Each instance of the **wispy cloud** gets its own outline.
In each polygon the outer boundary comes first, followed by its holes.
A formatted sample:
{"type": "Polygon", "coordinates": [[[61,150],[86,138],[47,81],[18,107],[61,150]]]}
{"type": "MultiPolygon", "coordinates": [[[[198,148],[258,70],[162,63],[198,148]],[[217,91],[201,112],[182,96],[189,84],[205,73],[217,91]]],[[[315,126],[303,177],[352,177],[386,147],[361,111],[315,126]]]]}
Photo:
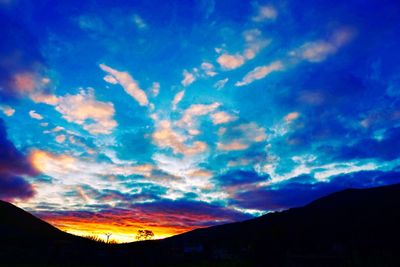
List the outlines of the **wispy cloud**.
{"type": "Polygon", "coordinates": [[[272,63],[271,64],[257,67],[253,69],[253,70],[246,74],[242,80],[235,83],[236,86],[244,86],[249,84],[255,81],[256,80],[262,79],[268,75],[275,71],[279,71],[284,69],[284,64],[280,61],[276,61],[272,63]]]}
{"type": "Polygon", "coordinates": [[[160,91],[160,83],[156,82],[153,82],[151,87],[150,90],[151,94],[155,97],[157,97],[160,91]]]}
{"type": "Polygon", "coordinates": [[[183,98],[185,93],[185,90],[183,90],[179,92],[174,96],[174,98],[172,102],[172,110],[176,110],[177,106],[183,98]]]}
{"type": "Polygon", "coordinates": [[[39,114],[34,110],[30,110],[32,111],[29,111],[29,116],[34,119],[38,120],[42,120],[43,118],[43,116],[39,114]]]}
{"type": "Polygon", "coordinates": [[[145,22],[142,17],[137,14],[136,14],[134,15],[133,16],[133,20],[137,28],[142,30],[147,28],[148,27],[146,23],[145,22]]]}
{"type": "Polygon", "coordinates": [[[342,47],[351,41],[355,34],[354,30],[349,28],[343,28],[337,30],[331,35],[329,39],[323,40],[318,40],[304,43],[303,45],[296,49],[290,52],[289,55],[314,63],[323,61],[329,56],[334,54],[342,47]]]}
{"type": "Polygon", "coordinates": [[[214,88],[219,89],[217,90],[224,88],[226,84],[229,80],[229,78],[224,78],[226,79],[219,80],[214,84],[214,88]]]}
{"type": "Polygon", "coordinates": [[[270,5],[266,5],[262,6],[257,6],[257,8],[256,15],[252,17],[252,20],[255,22],[262,22],[276,19],[278,15],[276,8],[270,5]]]}
{"type": "MultiPolygon", "coordinates": [[[[124,88],[125,92],[135,99],[141,106],[147,106],[149,103],[146,93],[139,87],[139,85],[136,80],[133,79],[131,75],[127,72],[122,72],[114,69],[104,64],[99,64],[100,68],[104,71],[108,73],[113,78],[124,88]]],[[[111,83],[114,83],[114,79],[113,82],[111,83]]],[[[110,78],[107,79],[110,80],[110,78]]]]}

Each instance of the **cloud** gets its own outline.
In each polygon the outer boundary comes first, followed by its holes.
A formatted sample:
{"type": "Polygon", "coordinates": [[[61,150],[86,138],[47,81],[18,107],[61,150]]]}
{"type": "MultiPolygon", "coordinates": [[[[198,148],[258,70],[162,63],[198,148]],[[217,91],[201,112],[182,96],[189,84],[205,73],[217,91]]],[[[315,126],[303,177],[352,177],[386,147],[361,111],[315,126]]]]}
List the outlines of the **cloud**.
{"type": "Polygon", "coordinates": [[[45,74],[47,70],[46,65],[36,38],[30,31],[29,27],[24,27],[20,20],[11,17],[5,12],[1,12],[0,24],[4,30],[1,34],[5,41],[2,42],[0,53],[1,62],[0,63],[0,101],[5,102],[11,101],[17,98],[26,97],[33,93],[45,91],[49,81],[45,74]]]}
{"type": "Polygon", "coordinates": [[[66,140],[66,136],[64,135],[57,135],[55,139],[57,143],[62,143],[66,140]]]}
{"type": "Polygon", "coordinates": [[[36,176],[38,172],[31,163],[30,158],[21,153],[10,140],[8,140],[6,129],[3,120],[0,119],[0,198],[7,201],[11,201],[15,199],[27,199],[33,197],[35,192],[33,186],[22,177],[24,176],[36,176]]]}
{"type": "Polygon", "coordinates": [[[221,112],[217,112],[212,114],[211,117],[213,124],[216,125],[228,123],[236,120],[238,118],[234,116],[229,114],[229,113],[222,111],[221,112]]]}
{"type": "Polygon", "coordinates": [[[49,222],[59,228],[71,232],[77,232],[82,235],[86,235],[95,233],[101,235],[112,227],[113,236],[129,237],[126,241],[131,241],[133,233],[140,229],[151,229],[155,234],[156,238],[160,238],[186,232],[195,228],[203,227],[243,220],[252,218],[250,216],[231,209],[214,204],[210,204],[197,201],[179,199],[181,200],[160,200],[152,202],[134,204],[117,208],[105,207],[95,212],[80,210],[75,211],[39,212],[35,215],[49,222]]]}
{"type": "Polygon", "coordinates": [[[147,28],[147,25],[143,19],[137,14],[136,13],[133,17],[133,20],[138,29],[142,30],[147,28]]]}
{"type": "Polygon", "coordinates": [[[329,56],[335,54],[340,48],[348,43],[353,39],[354,35],[354,30],[347,28],[343,28],[337,30],[331,35],[329,39],[325,40],[319,40],[311,42],[308,42],[304,44],[299,48],[291,52],[290,55],[295,56],[307,61],[314,63],[320,62],[324,60],[329,56]]]}
{"type": "Polygon", "coordinates": [[[201,68],[207,76],[213,77],[214,76],[218,74],[215,71],[215,66],[208,62],[204,62],[201,64],[201,68]]]}
{"type": "Polygon", "coordinates": [[[239,141],[233,141],[229,143],[217,143],[217,147],[219,150],[226,151],[239,151],[248,149],[250,145],[248,144],[242,143],[239,141]]]}
{"type": "Polygon", "coordinates": [[[15,108],[14,110],[12,107],[5,105],[0,105],[0,111],[2,111],[4,115],[8,116],[9,117],[13,116],[15,112],[15,108]]]}
{"type": "Polygon", "coordinates": [[[244,56],[243,56],[240,54],[236,54],[232,55],[225,53],[218,57],[217,61],[221,67],[227,70],[231,70],[239,67],[244,64],[245,60],[244,56]]]}
{"type": "Polygon", "coordinates": [[[43,116],[37,113],[35,112],[37,111],[32,110],[30,111],[29,112],[29,116],[34,119],[38,120],[42,120],[43,118],[43,116]]]}
{"type": "Polygon", "coordinates": [[[376,138],[372,137],[360,139],[354,142],[353,144],[345,145],[336,149],[336,158],[348,160],[349,159],[358,159],[375,158],[385,160],[392,160],[400,158],[400,142],[397,141],[400,140],[400,127],[394,127],[385,130],[380,138],[376,138]]]}
{"type": "Polygon", "coordinates": [[[177,106],[183,98],[185,93],[185,90],[181,90],[183,91],[178,92],[175,96],[172,102],[172,110],[176,110],[177,106]]]}
{"type": "Polygon", "coordinates": [[[296,112],[292,112],[288,114],[284,117],[284,119],[286,122],[290,122],[296,120],[300,115],[300,113],[296,112]]]}
{"type": "Polygon", "coordinates": [[[271,5],[267,5],[263,6],[259,6],[257,9],[257,14],[251,18],[255,22],[262,22],[270,20],[273,20],[277,18],[278,14],[277,10],[272,6],[271,5]]]}
{"type": "Polygon", "coordinates": [[[152,86],[150,89],[151,92],[154,97],[157,97],[160,91],[160,83],[156,82],[154,82],[153,81],[152,86]]]}
{"type": "Polygon", "coordinates": [[[113,104],[110,102],[103,102],[95,100],[93,88],[86,91],[82,89],[77,95],[70,95],[68,94],[60,98],[55,108],[68,122],[72,122],[83,126],[83,128],[92,134],[109,134],[117,126],[117,122],[113,118],[115,112],[113,104]]]}
{"type": "Polygon", "coordinates": [[[231,127],[224,128],[220,128],[219,134],[221,141],[217,143],[217,149],[224,151],[239,151],[248,149],[253,144],[265,141],[267,137],[264,128],[259,126],[253,122],[248,123],[244,123],[231,127]]]}
{"type": "Polygon", "coordinates": [[[223,187],[228,187],[242,185],[251,184],[268,181],[271,178],[267,175],[260,175],[256,172],[252,171],[238,170],[231,170],[219,176],[214,178],[215,182],[219,185],[223,187]]]}
{"type": "Polygon", "coordinates": [[[200,133],[197,129],[197,117],[207,115],[211,113],[217,109],[221,104],[217,102],[215,102],[211,104],[192,104],[189,108],[184,111],[182,117],[177,123],[178,126],[185,129],[189,132],[190,135],[197,135],[200,133]]]}
{"type": "Polygon", "coordinates": [[[226,70],[232,70],[237,68],[243,65],[247,60],[251,60],[258,54],[260,50],[266,46],[270,41],[262,38],[262,34],[260,30],[256,29],[252,29],[243,32],[243,37],[245,41],[245,48],[243,52],[233,54],[225,53],[221,54],[217,59],[217,61],[222,68],[226,70]]]}
{"type": "Polygon", "coordinates": [[[271,64],[257,67],[253,69],[253,70],[246,74],[242,80],[235,83],[236,86],[244,86],[249,84],[257,80],[265,78],[268,75],[275,71],[279,71],[284,69],[284,67],[281,61],[276,61],[272,63],[271,64]]]}
{"type": "Polygon", "coordinates": [[[230,79],[226,78],[218,81],[214,84],[214,88],[219,89],[217,90],[224,88],[225,85],[229,80],[230,79]]]}
{"type": "Polygon", "coordinates": [[[99,64],[100,68],[104,71],[108,73],[113,78],[124,88],[125,92],[135,99],[141,106],[147,106],[149,103],[146,93],[140,88],[136,80],[133,79],[131,75],[127,72],[124,72],[118,71],[104,64],[99,64]]]}
{"type": "MultiPolygon", "coordinates": [[[[30,154],[30,158],[33,166],[42,173],[54,178],[56,181],[60,182],[64,185],[71,185],[75,186],[87,183],[99,188],[112,188],[117,185],[113,185],[108,181],[103,178],[109,175],[128,177],[133,175],[149,177],[154,167],[149,164],[136,164],[133,162],[113,162],[115,161],[99,162],[95,161],[95,158],[79,157],[67,154],[63,154],[53,153],[48,151],[35,149],[30,154]]],[[[53,190],[57,190],[55,186],[53,190]]]]}
{"type": "Polygon", "coordinates": [[[193,83],[196,79],[195,75],[194,74],[189,72],[186,70],[184,70],[183,73],[183,77],[184,77],[182,81],[181,82],[182,85],[186,87],[193,83]]]}
{"type": "Polygon", "coordinates": [[[164,120],[158,123],[156,131],[152,135],[153,142],[159,147],[164,148],[168,148],[172,149],[173,153],[178,154],[189,155],[193,155],[205,152],[208,147],[206,143],[198,141],[193,142],[191,145],[186,145],[185,143],[187,139],[185,136],[180,134],[173,130],[170,121],[164,120]]]}

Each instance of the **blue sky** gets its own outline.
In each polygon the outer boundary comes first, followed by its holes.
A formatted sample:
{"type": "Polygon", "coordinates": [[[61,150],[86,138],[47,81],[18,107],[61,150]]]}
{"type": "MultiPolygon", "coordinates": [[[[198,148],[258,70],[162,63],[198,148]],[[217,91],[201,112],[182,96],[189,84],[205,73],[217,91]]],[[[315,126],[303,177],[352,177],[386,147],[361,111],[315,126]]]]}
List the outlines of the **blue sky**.
{"type": "Polygon", "coordinates": [[[1,159],[0,166],[0,197],[32,211],[60,228],[79,234],[100,232],[111,226],[120,241],[129,240],[129,232],[151,227],[159,238],[198,227],[245,219],[272,211],[306,204],[316,198],[348,187],[370,187],[398,182],[400,138],[400,52],[399,5],[394,1],[231,1],[44,1],[0,0],[0,22],[4,31],[0,47],[1,159]],[[114,230],[115,221],[122,222],[114,230]]]}

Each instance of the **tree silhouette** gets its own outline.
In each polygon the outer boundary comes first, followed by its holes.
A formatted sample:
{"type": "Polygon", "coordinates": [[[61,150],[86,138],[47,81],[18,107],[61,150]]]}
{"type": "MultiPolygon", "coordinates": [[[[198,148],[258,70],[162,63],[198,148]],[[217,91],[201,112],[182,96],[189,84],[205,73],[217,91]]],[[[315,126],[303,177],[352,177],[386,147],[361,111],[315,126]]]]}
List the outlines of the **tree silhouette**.
{"type": "Polygon", "coordinates": [[[111,233],[105,233],[106,237],[107,237],[106,242],[107,243],[109,243],[109,237],[113,234],[111,233]]]}
{"type": "Polygon", "coordinates": [[[154,233],[150,230],[138,230],[136,235],[135,239],[139,241],[144,240],[149,240],[153,238],[154,237],[154,233]]]}

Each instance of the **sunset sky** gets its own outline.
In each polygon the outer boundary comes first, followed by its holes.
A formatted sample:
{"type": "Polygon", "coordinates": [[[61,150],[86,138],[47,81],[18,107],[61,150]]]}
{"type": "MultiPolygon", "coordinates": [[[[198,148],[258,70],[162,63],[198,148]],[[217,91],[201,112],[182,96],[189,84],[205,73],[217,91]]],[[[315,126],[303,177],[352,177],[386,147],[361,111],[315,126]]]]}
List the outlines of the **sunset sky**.
{"type": "Polygon", "coordinates": [[[100,1],[0,0],[1,41],[0,48],[0,198],[13,203],[66,231],[82,235],[100,235],[110,231],[119,242],[133,241],[137,229],[150,229],[160,238],[197,228],[247,219],[273,211],[303,205],[319,197],[350,187],[362,188],[400,182],[400,6],[398,1],[353,0],[339,1],[306,0],[260,1],[228,0],[100,1]]]}

